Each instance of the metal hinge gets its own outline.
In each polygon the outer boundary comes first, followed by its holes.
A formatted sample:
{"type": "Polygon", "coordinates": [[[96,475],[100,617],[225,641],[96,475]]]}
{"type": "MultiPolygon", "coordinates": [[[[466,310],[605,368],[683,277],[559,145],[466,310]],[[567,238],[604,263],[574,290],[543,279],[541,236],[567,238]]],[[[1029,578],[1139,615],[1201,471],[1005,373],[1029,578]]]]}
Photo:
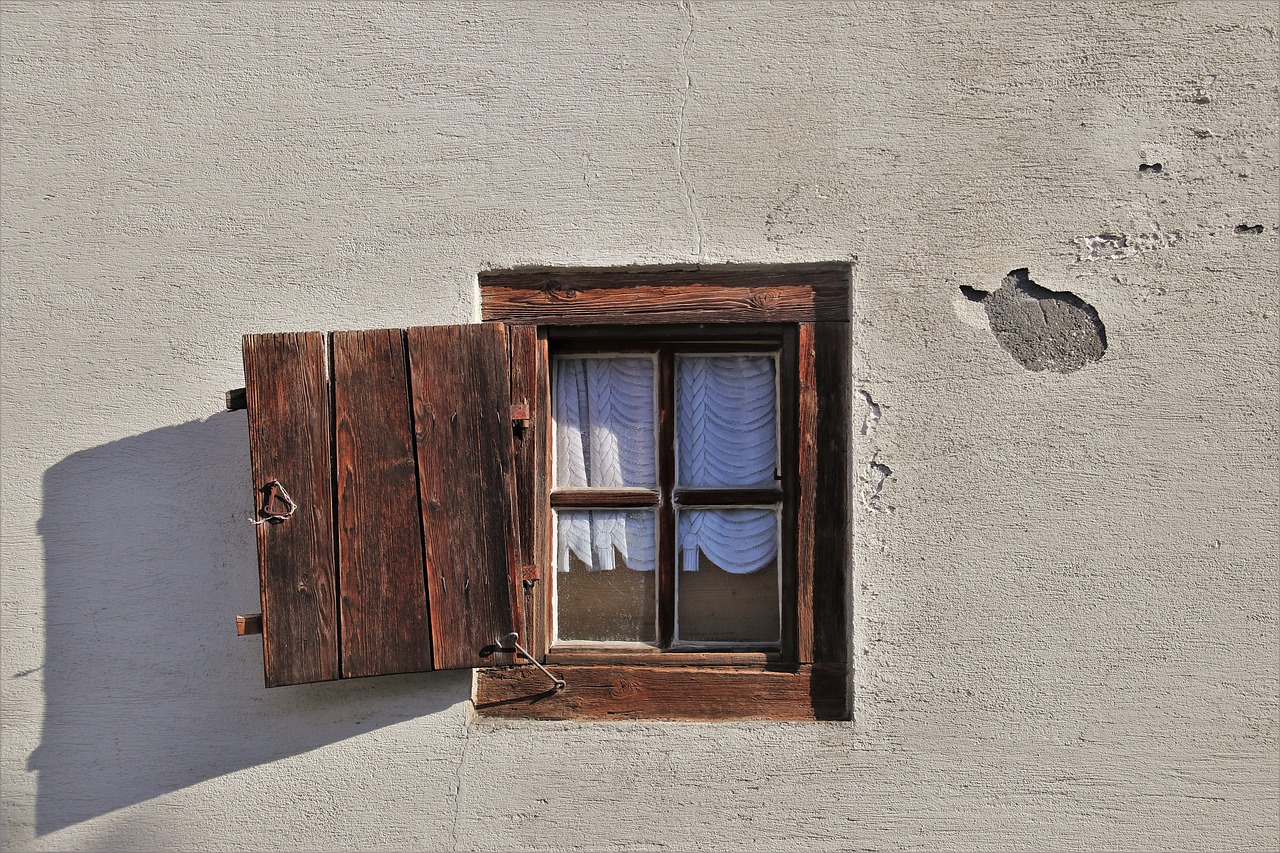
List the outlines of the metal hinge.
{"type": "Polygon", "coordinates": [[[513,425],[513,429],[521,433],[531,426],[531,419],[530,408],[527,402],[522,402],[510,405],[510,417],[513,425]]]}
{"type": "Polygon", "coordinates": [[[526,593],[532,591],[534,585],[541,580],[541,573],[539,567],[535,564],[522,565],[520,571],[522,584],[526,593]]]}

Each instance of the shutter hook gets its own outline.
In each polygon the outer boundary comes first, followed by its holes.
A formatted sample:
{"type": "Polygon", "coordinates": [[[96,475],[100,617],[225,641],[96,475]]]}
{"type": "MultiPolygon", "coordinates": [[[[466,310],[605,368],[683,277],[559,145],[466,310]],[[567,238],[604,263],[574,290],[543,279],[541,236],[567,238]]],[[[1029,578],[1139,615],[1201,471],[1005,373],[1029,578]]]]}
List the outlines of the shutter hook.
{"type": "Polygon", "coordinates": [[[567,682],[557,676],[548,670],[533,657],[518,641],[518,632],[510,632],[502,637],[499,646],[503,648],[513,647],[524,655],[526,659],[551,679],[555,685],[554,689],[558,691],[567,687],[567,682]]]}
{"type": "Polygon", "coordinates": [[[292,516],[298,507],[280,481],[274,479],[267,482],[261,489],[263,496],[259,511],[260,519],[250,521],[255,525],[260,525],[268,522],[278,524],[292,516]],[[270,509],[273,494],[277,494],[284,503],[286,508],[285,512],[281,513],[270,509]]]}

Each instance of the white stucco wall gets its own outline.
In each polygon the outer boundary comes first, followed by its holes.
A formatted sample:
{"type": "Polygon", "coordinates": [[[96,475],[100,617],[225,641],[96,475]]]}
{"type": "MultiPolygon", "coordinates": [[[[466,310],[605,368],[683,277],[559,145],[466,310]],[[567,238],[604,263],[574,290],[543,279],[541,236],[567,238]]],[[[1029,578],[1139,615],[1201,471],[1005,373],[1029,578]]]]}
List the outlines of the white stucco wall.
{"type": "Polygon", "coordinates": [[[699,3],[181,4],[6,2],[3,6],[3,307],[2,830],[5,849],[630,849],[1275,850],[1280,843],[1277,460],[1278,11],[1271,3],[699,3]],[[490,266],[854,260],[854,381],[879,410],[855,436],[854,723],[837,725],[503,724],[468,722],[466,672],[263,690],[258,640],[233,636],[233,615],[258,610],[245,414],[219,411],[222,392],[242,384],[238,336],[246,332],[466,322],[478,317],[477,271],[490,266]],[[1105,358],[1073,374],[1030,373],[1003,351],[961,285],[989,290],[1021,266],[1043,287],[1072,291],[1096,307],[1109,333],[1105,358]],[[1083,241],[1118,234],[1104,251],[1083,241]]]}

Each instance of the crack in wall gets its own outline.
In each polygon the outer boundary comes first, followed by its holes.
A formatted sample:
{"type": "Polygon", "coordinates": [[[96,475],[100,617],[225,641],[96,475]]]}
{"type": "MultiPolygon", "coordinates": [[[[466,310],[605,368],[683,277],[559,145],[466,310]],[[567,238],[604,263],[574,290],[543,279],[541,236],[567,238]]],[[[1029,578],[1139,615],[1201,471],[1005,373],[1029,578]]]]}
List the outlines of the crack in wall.
{"type": "Polygon", "coordinates": [[[463,775],[466,763],[472,725],[470,708],[462,721],[463,739],[462,750],[458,761],[453,782],[453,792],[454,810],[450,833],[451,837],[450,849],[454,851],[459,850],[459,825],[462,812],[461,805],[461,791],[463,783],[463,775]]]}
{"type": "Polygon", "coordinates": [[[685,160],[685,137],[686,113],[693,85],[692,77],[689,67],[689,46],[694,32],[694,13],[690,0],[681,0],[680,7],[686,18],[687,28],[683,35],[680,46],[680,69],[684,77],[684,86],[681,93],[681,100],[677,118],[677,164],[678,174],[685,198],[686,207],[695,227],[697,238],[697,260],[702,261],[704,241],[703,225],[694,190],[688,176],[685,160]]]}

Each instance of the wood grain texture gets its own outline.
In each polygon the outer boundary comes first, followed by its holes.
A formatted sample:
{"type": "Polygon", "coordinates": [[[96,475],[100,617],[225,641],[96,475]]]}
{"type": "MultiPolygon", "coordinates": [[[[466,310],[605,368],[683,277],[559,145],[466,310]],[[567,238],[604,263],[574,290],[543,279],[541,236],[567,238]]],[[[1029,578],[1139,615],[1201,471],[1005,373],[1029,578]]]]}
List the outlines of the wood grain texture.
{"type": "Polygon", "coordinates": [[[783,499],[781,511],[782,524],[781,557],[781,643],[784,660],[797,661],[796,575],[797,571],[796,546],[798,476],[797,471],[797,412],[798,404],[797,329],[792,324],[784,330],[778,360],[779,384],[779,457],[781,468],[783,499]]]}
{"type": "Polygon", "coordinates": [[[432,670],[431,634],[424,577],[423,543],[404,334],[400,329],[332,333],[337,502],[338,562],[340,586],[342,675],[348,677],[432,670]]]}
{"type": "Polygon", "coordinates": [[[517,517],[520,566],[532,568],[522,580],[520,592],[523,596],[523,626],[518,628],[523,646],[540,657],[549,645],[549,608],[545,606],[545,589],[550,583],[543,568],[549,552],[549,513],[538,511],[546,498],[547,470],[546,458],[550,415],[547,406],[545,340],[541,340],[535,326],[510,326],[508,330],[511,396],[513,406],[526,405],[529,415],[529,426],[516,433],[513,474],[514,488],[513,510],[517,517]]]}
{"type": "Polygon", "coordinates": [[[546,676],[530,667],[491,668],[477,672],[474,706],[481,716],[549,720],[617,720],[640,719],[692,720],[789,720],[804,721],[845,719],[845,669],[839,666],[775,666],[755,667],[558,666],[551,669],[569,684],[561,691],[549,690],[546,676]]]}
{"type": "Polygon", "coordinates": [[[658,398],[658,468],[659,490],[662,497],[657,513],[658,531],[657,575],[658,603],[657,613],[659,646],[668,647],[674,637],[676,616],[676,515],[674,501],[670,499],[674,489],[677,475],[675,450],[676,374],[675,358],[672,349],[664,349],[659,353],[658,398]]]}
{"type": "Polygon", "coordinates": [[[795,612],[796,660],[806,663],[813,661],[815,631],[813,605],[815,593],[814,564],[815,509],[819,496],[817,473],[820,461],[817,444],[819,397],[823,390],[817,383],[815,372],[814,325],[807,322],[798,325],[796,336],[796,397],[795,440],[796,463],[795,538],[795,612]]]}
{"type": "Polygon", "coordinates": [[[546,662],[564,665],[683,666],[761,666],[783,662],[781,653],[775,650],[767,651],[708,651],[648,649],[620,649],[604,647],[555,646],[546,654],[546,662]]]}
{"type": "Polygon", "coordinates": [[[850,526],[848,493],[851,395],[851,379],[849,325],[840,323],[814,323],[814,384],[818,391],[815,447],[817,460],[815,498],[813,507],[812,610],[813,635],[812,660],[821,663],[842,663],[847,660],[848,624],[846,612],[848,605],[847,575],[848,571],[850,526]]]}
{"type": "Polygon", "coordinates": [[[620,291],[617,287],[550,287],[543,289],[489,285],[482,288],[483,319],[515,322],[534,322],[546,325],[631,324],[696,322],[700,323],[787,322],[842,319],[847,317],[847,298],[845,294],[807,285],[694,285],[646,284],[620,291]]]}
{"type": "Polygon", "coordinates": [[[289,333],[245,336],[243,346],[251,462],[256,501],[261,499],[263,487],[272,480],[280,481],[297,505],[297,510],[284,522],[256,525],[263,619],[264,676],[268,687],[337,679],[339,675],[339,644],[331,472],[330,405],[327,380],[325,336],[321,333],[289,333]]]}
{"type": "Polygon", "coordinates": [[[561,489],[552,492],[550,498],[551,507],[577,507],[581,508],[610,507],[626,508],[631,507],[650,507],[658,505],[660,501],[660,493],[647,489],[561,489]]]}
{"type": "Polygon", "coordinates": [[[435,668],[450,669],[485,665],[479,651],[522,624],[519,536],[514,515],[514,440],[510,417],[511,391],[506,329],[497,323],[459,326],[417,327],[407,331],[416,434],[422,524],[425,530],[426,569],[435,668]]]}

